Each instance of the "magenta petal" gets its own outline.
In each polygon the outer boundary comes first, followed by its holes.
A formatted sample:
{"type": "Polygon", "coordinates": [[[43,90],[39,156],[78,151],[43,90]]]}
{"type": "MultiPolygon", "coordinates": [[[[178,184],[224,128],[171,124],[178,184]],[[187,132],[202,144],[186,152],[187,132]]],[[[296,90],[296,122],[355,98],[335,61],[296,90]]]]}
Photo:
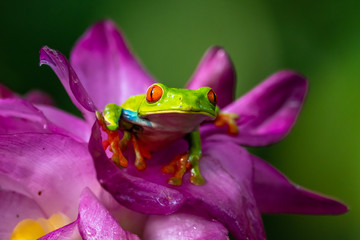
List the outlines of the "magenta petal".
{"type": "MultiPolygon", "coordinates": [[[[9,239],[16,225],[21,221],[28,218],[35,219],[45,216],[38,204],[33,200],[28,197],[13,191],[0,189],[0,210],[1,214],[0,223],[0,239],[9,239]]],[[[4,185],[0,187],[5,187],[4,185]]]]}
{"type": "Polygon", "coordinates": [[[27,93],[24,98],[33,104],[52,105],[54,105],[54,102],[52,98],[46,93],[38,90],[34,90],[27,93]]]}
{"type": "MultiPolygon", "coordinates": [[[[276,73],[271,76],[248,93],[224,109],[225,112],[236,113],[241,117],[237,121],[239,128],[239,134],[234,139],[240,144],[248,146],[262,146],[275,143],[279,141],[285,137],[291,129],[294,124],[301,109],[307,90],[308,85],[306,79],[302,76],[289,70],[276,73]]],[[[210,124],[201,128],[204,134],[219,132],[224,132],[224,129],[218,128],[210,124]]]]}
{"type": "Polygon", "coordinates": [[[207,213],[213,218],[222,223],[236,239],[265,239],[265,234],[260,213],[258,210],[255,199],[252,192],[252,165],[250,157],[246,150],[231,142],[227,136],[223,137],[219,135],[204,141],[203,150],[203,156],[200,161],[200,169],[203,175],[206,180],[206,184],[202,186],[197,186],[190,184],[183,184],[181,191],[187,198],[187,203],[201,213],[207,213]]]}
{"type": "Polygon", "coordinates": [[[176,190],[172,189],[153,183],[147,181],[141,178],[132,176],[122,171],[113,163],[107,157],[101,143],[101,135],[99,127],[96,122],[93,127],[89,143],[89,151],[93,157],[98,179],[102,186],[122,205],[132,210],[147,214],[169,214],[178,210],[184,203],[184,198],[182,194],[176,190]]]}
{"type": "Polygon", "coordinates": [[[80,234],[84,240],[107,239],[126,239],[133,240],[140,239],[135,235],[130,233],[122,229],[118,223],[111,215],[104,206],[102,206],[93,194],[89,189],[85,189],[82,194],[79,206],[79,218],[78,225],[80,234]]]}
{"type": "Polygon", "coordinates": [[[45,117],[44,113],[25,100],[19,99],[0,99],[0,134],[29,133],[58,133],[73,137],[75,139],[83,142],[87,141],[90,133],[90,127],[83,121],[69,114],[60,111],[50,106],[38,106],[47,113],[51,121],[50,121],[45,117]]]}
{"type": "Polygon", "coordinates": [[[227,229],[220,223],[214,220],[209,220],[202,217],[190,214],[182,213],[176,213],[168,216],[158,216],[154,215],[150,217],[146,225],[144,232],[144,239],[148,240],[169,239],[190,239],[194,240],[209,239],[224,240],[229,239],[227,229]]]}
{"type": "MultiPolygon", "coordinates": [[[[122,229],[118,223],[111,215],[107,209],[103,206],[89,189],[85,188],[82,192],[80,197],[78,218],[73,222],[42,237],[41,240],[73,239],[75,234],[80,234],[81,238],[85,240],[97,240],[110,239],[133,240],[140,240],[137,236],[122,229]]],[[[80,236],[75,238],[77,240],[80,236]]]]}
{"type": "Polygon", "coordinates": [[[186,88],[193,89],[197,89],[206,86],[210,87],[214,90],[217,95],[218,102],[218,106],[222,108],[226,106],[232,102],[234,98],[235,88],[235,84],[236,76],[234,67],[232,62],[225,50],[220,47],[211,47],[205,54],[192,77],[188,83],[186,88]]]}
{"type": "Polygon", "coordinates": [[[27,193],[43,210],[49,216],[54,213],[61,212],[73,219],[76,211],[77,203],[74,199],[78,199],[81,191],[84,187],[88,186],[96,192],[101,188],[96,180],[94,168],[86,144],[77,142],[72,138],[63,135],[39,133],[40,134],[23,133],[25,134],[0,135],[0,176],[10,179],[16,184],[21,184],[27,193]]]}
{"type": "Polygon", "coordinates": [[[146,72],[132,54],[127,46],[125,41],[121,33],[111,21],[107,20],[98,23],[93,26],[83,35],[74,48],[71,55],[71,63],[82,81],[87,91],[98,107],[102,110],[106,104],[111,103],[121,104],[131,96],[145,93],[147,89],[154,81],[150,75],[146,72]]]}
{"type": "Polygon", "coordinates": [[[6,87],[1,84],[0,85],[0,99],[3,98],[18,98],[18,95],[14,93],[6,87]]]}
{"type": "Polygon", "coordinates": [[[80,139],[85,142],[88,142],[90,136],[91,126],[83,120],[75,116],[65,112],[57,108],[51,106],[45,105],[37,105],[36,107],[45,115],[47,119],[58,127],[59,127],[65,130],[69,133],[68,135],[76,137],[80,139]]]}
{"type": "Polygon", "coordinates": [[[292,183],[281,173],[279,171],[263,160],[255,156],[252,156],[254,167],[254,194],[261,212],[264,213],[284,213],[307,214],[341,214],[347,212],[348,210],[347,206],[335,200],[325,196],[312,192],[292,183]]]}
{"type": "Polygon", "coordinates": [[[83,112],[87,111],[94,112],[96,109],[95,105],[89,97],[87,93],[79,79],[67,60],[61,53],[46,46],[43,46],[40,51],[40,65],[46,64],[50,66],[56,74],[62,83],[64,87],[74,104],[83,112]]]}
{"type": "MultiPolygon", "coordinates": [[[[252,193],[252,164],[251,159],[246,150],[231,142],[229,137],[216,136],[215,138],[209,139],[204,143],[203,156],[200,162],[200,168],[206,181],[204,186],[196,186],[190,183],[188,174],[185,175],[182,186],[176,187],[167,184],[166,177],[161,173],[160,166],[149,165],[159,161],[158,156],[154,155],[144,173],[140,173],[130,166],[126,169],[120,169],[108,159],[102,147],[98,124],[95,123],[89,145],[89,149],[93,157],[98,178],[103,187],[112,194],[117,201],[130,209],[144,213],[164,215],[176,212],[181,206],[201,215],[215,219],[223,224],[233,236],[239,239],[264,239],[265,235],[260,214],[257,208],[255,199],[252,193]]],[[[171,160],[174,151],[166,156],[171,160]]]]}
{"type": "Polygon", "coordinates": [[[48,123],[44,115],[40,111],[27,101],[19,99],[0,99],[0,134],[6,134],[28,132],[41,132],[46,133],[51,131],[47,126],[48,123]]]}

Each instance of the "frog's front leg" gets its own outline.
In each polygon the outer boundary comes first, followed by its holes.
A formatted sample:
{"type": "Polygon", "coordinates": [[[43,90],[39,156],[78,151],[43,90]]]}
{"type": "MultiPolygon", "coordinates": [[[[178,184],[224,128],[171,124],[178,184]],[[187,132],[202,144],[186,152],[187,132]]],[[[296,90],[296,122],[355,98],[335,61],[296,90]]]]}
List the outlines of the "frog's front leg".
{"type": "Polygon", "coordinates": [[[130,139],[130,134],[125,130],[124,135],[120,142],[119,135],[119,121],[122,109],[121,107],[115,104],[108,104],[105,108],[103,113],[101,114],[96,110],[96,116],[103,131],[108,135],[108,139],[103,141],[103,146],[106,151],[107,147],[113,153],[111,158],[114,163],[119,166],[123,167],[127,167],[128,163],[127,159],[123,156],[122,152],[125,150],[130,139]]]}
{"type": "Polygon", "coordinates": [[[169,184],[176,185],[182,185],[182,178],[184,174],[189,169],[191,173],[190,180],[192,184],[198,185],[202,185],[205,181],[200,172],[199,167],[199,160],[202,155],[200,134],[198,130],[185,135],[189,145],[189,151],[178,155],[167,165],[162,168],[162,172],[174,174],[168,181],[169,184]]]}

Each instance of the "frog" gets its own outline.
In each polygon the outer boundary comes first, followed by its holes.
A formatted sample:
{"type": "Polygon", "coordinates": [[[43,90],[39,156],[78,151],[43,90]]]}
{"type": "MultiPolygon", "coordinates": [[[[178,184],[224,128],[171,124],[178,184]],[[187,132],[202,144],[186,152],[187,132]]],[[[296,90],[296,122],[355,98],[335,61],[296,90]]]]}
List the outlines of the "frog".
{"type": "Polygon", "coordinates": [[[103,141],[104,150],[109,149],[112,154],[111,159],[118,167],[123,168],[128,167],[128,160],[123,154],[126,150],[129,144],[132,143],[135,154],[134,164],[137,170],[142,171],[146,169],[146,161],[152,158],[152,153],[167,146],[183,137],[188,143],[188,151],[183,153],[179,153],[166,165],[161,168],[162,173],[174,175],[168,179],[168,184],[179,186],[182,184],[183,175],[190,170],[190,182],[195,185],[203,185],[205,180],[200,172],[199,165],[199,161],[202,155],[201,139],[199,129],[200,125],[211,122],[220,127],[226,125],[228,134],[234,136],[238,134],[238,128],[235,121],[239,116],[233,113],[227,113],[220,111],[217,102],[217,96],[213,89],[209,87],[204,87],[194,90],[182,88],[172,88],[160,83],[155,83],[148,87],[146,93],[138,95],[132,96],[120,105],[113,103],[107,104],[102,112],[96,111],[96,116],[102,129],[107,135],[107,139],[103,141]],[[119,130],[123,133],[121,140],[119,130]]]}

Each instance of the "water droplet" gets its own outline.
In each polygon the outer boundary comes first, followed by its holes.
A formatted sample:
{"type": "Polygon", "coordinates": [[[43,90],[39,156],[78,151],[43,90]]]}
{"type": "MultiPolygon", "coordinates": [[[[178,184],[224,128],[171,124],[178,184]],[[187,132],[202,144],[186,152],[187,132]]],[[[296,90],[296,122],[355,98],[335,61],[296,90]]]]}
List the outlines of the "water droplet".
{"type": "Polygon", "coordinates": [[[86,231],[87,235],[91,236],[95,236],[97,232],[95,231],[97,230],[91,227],[89,225],[86,229],[86,231]]]}

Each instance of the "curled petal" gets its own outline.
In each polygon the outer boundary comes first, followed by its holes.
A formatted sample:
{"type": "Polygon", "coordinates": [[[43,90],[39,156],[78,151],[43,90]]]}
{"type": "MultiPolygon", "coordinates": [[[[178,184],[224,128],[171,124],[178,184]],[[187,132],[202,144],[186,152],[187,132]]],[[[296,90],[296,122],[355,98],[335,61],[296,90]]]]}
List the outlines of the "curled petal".
{"type": "Polygon", "coordinates": [[[68,94],[73,102],[83,113],[87,111],[94,112],[96,108],[92,100],[91,100],[75,72],[70,65],[68,61],[61,53],[46,46],[43,46],[40,51],[40,65],[46,64],[50,66],[56,74],[60,80],[68,94]]]}
{"type": "Polygon", "coordinates": [[[65,226],[47,234],[39,239],[40,240],[67,240],[80,239],[80,237],[77,226],[78,222],[78,220],[75,221],[65,226]]]}
{"type": "Polygon", "coordinates": [[[195,240],[206,239],[211,239],[224,240],[229,239],[227,229],[223,225],[218,222],[214,220],[209,220],[205,218],[191,214],[181,213],[176,213],[166,216],[158,216],[154,215],[150,217],[146,225],[144,232],[144,239],[148,240],[167,239],[191,239],[195,240]]]}
{"type": "Polygon", "coordinates": [[[35,200],[38,205],[42,207],[43,211],[49,216],[56,212],[61,212],[71,218],[75,218],[76,204],[73,200],[79,198],[80,193],[84,187],[88,186],[98,193],[100,186],[96,180],[95,173],[87,147],[84,143],[79,143],[72,138],[64,135],[40,133],[21,133],[23,134],[0,135],[0,176],[12,180],[14,186],[20,184],[29,197],[35,200]]]}
{"type": "Polygon", "coordinates": [[[283,213],[306,214],[341,214],[347,212],[348,210],[347,206],[335,200],[325,196],[312,192],[290,182],[283,174],[266,162],[256,156],[252,156],[254,167],[254,192],[257,203],[262,213],[283,213]]]}
{"type": "MultiPolygon", "coordinates": [[[[227,106],[224,110],[225,112],[236,113],[240,116],[236,121],[239,128],[239,134],[233,139],[240,144],[248,146],[262,146],[275,143],[279,141],[285,137],[291,129],[294,124],[301,109],[307,90],[308,85],[306,79],[297,73],[290,71],[281,71],[271,76],[248,93],[233,103],[227,106]]],[[[224,131],[212,125],[208,124],[202,128],[204,134],[214,133],[224,131]]]]}
{"type": "Polygon", "coordinates": [[[78,74],[87,91],[98,107],[102,110],[106,104],[111,103],[121,104],[128,98],[133,95],[144,94],[146,90],[154,81],[150,75],[144,70],[140,64],[132,54],[127,46],[124,38],[112,21],[106,20],[98,23],[91,27],[79,40],[73,50],[71,56],[71,63],[78,74]]]}
{"type": "Polygon", "coordinates": [[[218,105],[221,109],[226,106],[232,102],[234,98],[235,88],[235,84],[236,76],[234,67],[232,62],[230,58],[224,49],[220,47],[211,47],[205,54],[192,77],[188,83],[186,88],[193,89],[197,89],[201,87],[207,86],[212,88],[216,92],[218,101],[218,105]]]}
{"type": "Polygon", "coordinates": [[[79,206],[79,220],[78,225],[81,236],[85,239],[140,239],[136,236],[123,230],[115,219],[111,215],[104,206],[102,206],[93,194],[89,189],[84,189],[81,198],[79,206]]]}
{"type": "Polygon", "coordinates": [[[26,196],[16,192],[9,190],[0,189],[0,210],[1,214],[0,223],[0,239],[10,239],[11,234],[18,223],[23,220],[28,218],[35,219],[45,216],[42,210],[36,202],[30,198],[26,196]]]}
{"type": "Polygon", "coordinates": [[[104,188],[111,193],[114,198],[122,205],[136,211],[147,214],[169,214],[178,210],[184,203],[184,199],[181,193],[176,190],[165,187],[148,181],[139,177],[129,175],[125,171],[121,171],[116,165],[109,160],[101,144],[101,135],[99,127],[96,122],[93,127],[89,143],[89,151],[93,157],[98,179],[104,188]]]}

